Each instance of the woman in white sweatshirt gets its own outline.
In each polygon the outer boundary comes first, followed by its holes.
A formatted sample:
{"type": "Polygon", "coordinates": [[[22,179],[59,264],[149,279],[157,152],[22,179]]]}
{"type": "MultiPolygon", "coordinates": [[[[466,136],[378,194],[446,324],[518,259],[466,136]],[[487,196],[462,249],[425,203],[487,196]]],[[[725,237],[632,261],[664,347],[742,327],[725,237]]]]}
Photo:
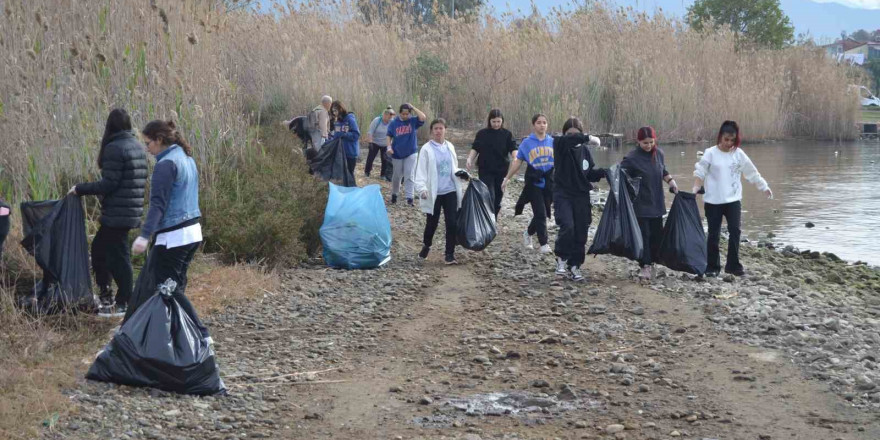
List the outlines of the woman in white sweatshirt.
{"type": "Polygon", "coordinates": [[[702,186],[705,191],[703,198],[708,227],[708,262],[706,276],[717,276],[721,269],[719,247],[720,231],[722,217],[726,218],[729,232],[728,249],[724,272],[742,277],[746,272],[739,260],[739,249],[741,233],[741,207],[742,191],[741,176],[745,175],[746,180],[754,184],[771,199],[772,193],[768,185],[744,151],[740,148],[741,140],[739,127],[735,121],[725,121],[720,128],[716,145],[706,150],[700,161],[695,164],[695,181],[693,190],[696,194],[702,186]]]}
{"type": "Polygon", "coordinates": [[[421,209],[427,216],[423,239],[423,247],[419,254],[419,258],[426,259],[432,245],[434,234],[439,224],[440,211],[443,211],[446,230],[445,261],[447,265],[457,264],[454,253],[456,241],[456,219],[463,195],[462,182],[454,175],[457,171],[457,157],[453,144],[445,140],[446,122],[442,117],[431,121],[430,128],[432,139],[420,148],[415,169],[414,189],[420,200],[419,204],[421,209]]]}

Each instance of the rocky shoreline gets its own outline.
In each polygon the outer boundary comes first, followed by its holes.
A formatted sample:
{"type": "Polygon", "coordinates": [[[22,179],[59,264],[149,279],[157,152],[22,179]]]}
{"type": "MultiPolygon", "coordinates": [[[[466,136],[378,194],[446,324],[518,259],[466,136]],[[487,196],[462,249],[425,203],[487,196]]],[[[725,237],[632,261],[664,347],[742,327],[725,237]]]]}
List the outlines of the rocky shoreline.
{"type": "MultiPolygon", "coordinates": [[[[874,268],[847,264],[827,255],[742,246],[748,276],[701,280],[659,267],[652,283],[635,281],[636,264],[611,256],[587,257],[585,283],[573,283],[553,275],[553,257],[522,249],[520,234],[529,218],[511,216],[517,183],[512,185],[502,213],[499,238],[482,254],[459,250],[460,266],[444,266],[436,254],[423,263],[416,257],[424,219],[416,208],[388,206],[394,232],[393,259],[385,268],[368,271],[338,271],[313,263],[283,273],[280,289],[205,318],[215,337],[218,360],[230,395],[204,398],[84,381],[67,392],[75,406],[43,438],[128,439],[365,438],[534,439],[541,438],[694,439],[871,438],[879,437],[880,381],[875,349],[880,343],[880,273],[874,268]]],[[[550,221],[551,243],[557,231],[550,221]]]]}

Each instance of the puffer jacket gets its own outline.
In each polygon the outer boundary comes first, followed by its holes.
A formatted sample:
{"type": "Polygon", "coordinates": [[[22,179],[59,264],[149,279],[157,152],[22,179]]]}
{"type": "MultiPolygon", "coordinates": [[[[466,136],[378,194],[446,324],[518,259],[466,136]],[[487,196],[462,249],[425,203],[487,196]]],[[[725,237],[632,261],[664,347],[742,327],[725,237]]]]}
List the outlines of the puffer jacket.
{"type": "Polygon", "coordinates": [[[76,195],[102,195],[100,224],[106,227],[124,229],[134,229],[140,226],[143,213],[145,188],[148,175],[147,159],[144,147],[131,132],[121,132],[112,136],[109,143],[105,146],[102,159],[102,180],[76,185],[76,195]]]}

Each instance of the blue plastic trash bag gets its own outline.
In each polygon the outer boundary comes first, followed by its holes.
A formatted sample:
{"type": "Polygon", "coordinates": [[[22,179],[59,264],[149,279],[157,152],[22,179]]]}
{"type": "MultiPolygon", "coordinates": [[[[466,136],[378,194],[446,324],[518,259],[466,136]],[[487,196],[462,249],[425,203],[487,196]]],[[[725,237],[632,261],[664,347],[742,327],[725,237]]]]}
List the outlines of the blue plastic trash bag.
{"type": "Polygon", "coordinates": [[[366,269],[379,267],[389,261],[392,240],[390,223],[384,201],[381,194],[379,185],[370,185],[362,188],[354,187],[344,187],[330,183],[329,197],[320,234],[323,246],[323,258],[330,267],[349,269],[366,269]]]}

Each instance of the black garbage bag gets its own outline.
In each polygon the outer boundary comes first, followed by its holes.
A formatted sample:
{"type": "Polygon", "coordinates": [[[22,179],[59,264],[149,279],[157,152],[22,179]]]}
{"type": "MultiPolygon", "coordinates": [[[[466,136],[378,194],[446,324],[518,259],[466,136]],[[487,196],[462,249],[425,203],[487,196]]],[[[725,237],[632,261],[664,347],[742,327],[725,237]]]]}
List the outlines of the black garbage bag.
{"type": "Polygon", "coordinates": [[[345,153],[341,137],[327,142],[321,146],[320,150],[309,162],[310,171],[314,174],[319,175],[322,180],[334,183],[341,186],[350,187],[356,186],[355,178],[347,168],[345,153]]]}
{"type": "MultiPolygon", "coordinates": [[[[9,231],[10,227],[10,222],[11,212],[6,215],[0,215],[0,265],[2,265],[2,259],[4,243],[9,231]]],[[[11,207],[5,203],[1,198],[0,200],[0,209],[11,210],[11,207]]]]}
{"type": "Polygon", "coordinates": [[[485,183],[477,179],[470,179],[470,184],[463,197],[462,204],[457,216],[457,243],[466,249],[477,251],[482,251],[493,241],[497,233],[496,223],[494,211],[494,196],[485,183]]]}
{"type": "Polygon", "coordinates": [[[611,190],[608,196],[593,242],[588,251],[589,254],[609,254],[635,260],[639,259],[643,250],[643,241],[639,225],[633,208],[632,201],[637,195],[640,182],[640,178],[632,179],[617,164],[609,169],[606,177],[611,190]]]}
{"type": "Polygon", "coordinates": [[[706,238],[696,200],[695,194],[679,191],[675,197],[664,227],[662,240],[659,251],[658,262],[673,270],[685,272],[697,275],[703,275],[707,267],[707,257],[706,238]]]}
{"type": "Polygon", "coordinates": [[[86,379],[135,386],[150,387],[183,394],[210,395],[225,393],[226,389],[220,376],[213,348],[204,341],[199,330],[172,295],[177,284],[171,279],[158,286],[158,292],[148,299],[114,335],[112,339],[99,354],[87,373],[86,379]]]}
{"type": "Polygon", "coordinates": [[[32,296],[25,300],[25,305],[33,308],[42,313],[54,313],[76,309],[93,309],[97,305],[91,287],[88,246],[85,228],[85,216],[80,198],[74,195],[69,195],[60,200],[32,202],[25,202],[20,205],[25,236],[21,244],[35,259],[38,265],[43,271],[43,278],[36,286],[32,296]]]}

